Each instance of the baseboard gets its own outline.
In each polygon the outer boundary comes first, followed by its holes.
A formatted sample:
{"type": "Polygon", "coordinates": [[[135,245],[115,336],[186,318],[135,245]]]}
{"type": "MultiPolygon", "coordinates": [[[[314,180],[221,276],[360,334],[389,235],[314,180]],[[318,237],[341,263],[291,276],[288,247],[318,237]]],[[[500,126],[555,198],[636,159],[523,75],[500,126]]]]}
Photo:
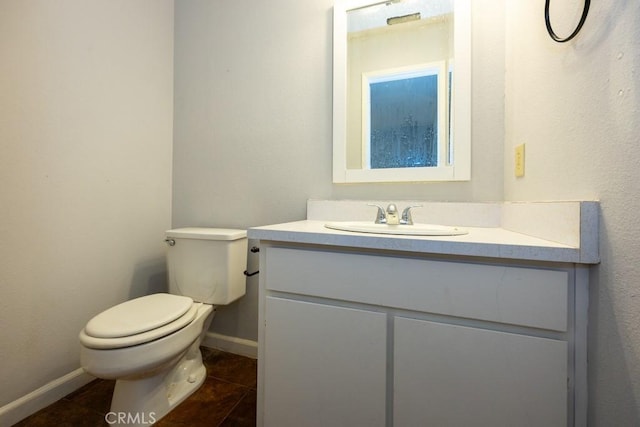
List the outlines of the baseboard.
{"type": "Polygon", "coordinates": [[[217,349],[231,353],[240,355],[256,359],[257,357],[257,342],[251,340],[230,336],[220,334],[212,332],[207,332],[201,344],[205,347],[217,349]]]}
{"type": "Polygon", "coordinates": [[[86,373],[81,367],[65,375],[50,382],[28,394],[12,402],[0,407],[0,426],[10,426],[16,423],[51,404],[57,401],[95,379],[96,378],[86,373]]]}

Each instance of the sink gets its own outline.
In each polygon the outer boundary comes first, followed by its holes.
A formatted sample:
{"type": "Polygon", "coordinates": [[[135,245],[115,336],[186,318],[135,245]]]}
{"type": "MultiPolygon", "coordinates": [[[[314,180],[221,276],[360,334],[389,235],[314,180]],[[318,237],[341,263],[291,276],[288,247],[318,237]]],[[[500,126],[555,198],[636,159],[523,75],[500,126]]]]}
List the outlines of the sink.
{"type": "Polygon", "coordinates": [[[338,222],[329,222],[325,224],[325,227],[338,230],[363,233],[373,233],[399,235],[432,236],[438,236],[461,235],[469,233],[467,229],[459,227],[430,224],[425,224],[415,223],[412,225],[397,225],[379,224],[367,221],[340,221],[338,222]]]}

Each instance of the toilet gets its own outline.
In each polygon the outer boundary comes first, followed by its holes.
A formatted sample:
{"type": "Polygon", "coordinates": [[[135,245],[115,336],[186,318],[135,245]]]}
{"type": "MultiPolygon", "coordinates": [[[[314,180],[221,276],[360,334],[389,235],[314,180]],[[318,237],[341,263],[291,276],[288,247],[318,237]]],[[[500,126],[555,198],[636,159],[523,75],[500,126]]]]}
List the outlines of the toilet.
{"type": "Polygon", "coordinates": [[[91,319],[80,333],[81,353],[81,366],[90,374],[99,378],[116,380],[109,416],[126,421],[128,425],[150,425],[157,421],[200,387],[207,376],[200,350],[200,344],[214,316],[215,306],[228,304],[245,295],[246,282],[244,274],[247,257],[246,230],[190,227],[170,230],[166,232],[169,293],[158,293],[130,300],[110,308],[91,319]]]}

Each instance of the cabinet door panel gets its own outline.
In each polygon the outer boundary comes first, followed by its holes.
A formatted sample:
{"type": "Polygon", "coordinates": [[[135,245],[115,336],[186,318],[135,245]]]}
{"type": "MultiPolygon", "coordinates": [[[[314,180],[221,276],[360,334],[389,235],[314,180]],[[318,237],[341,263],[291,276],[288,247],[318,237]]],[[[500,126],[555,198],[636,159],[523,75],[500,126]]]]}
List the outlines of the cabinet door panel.
{"type": "Polygon", "coordinates": [[[432,426],[489,427],[531,426],[542,427],[567,426],[567,342],[405,318],[394,318],[394,427],[432,426]]]}
{"type": "Polygon", "coordinates": [[[264,420],[267,427],[297,426],[333,426],[385,426],[386,362],[386,314],[382,313],[291,300],[267,296],[265,308],[265,358],[259,362],[265,364],[265,382],[264,420]]]}

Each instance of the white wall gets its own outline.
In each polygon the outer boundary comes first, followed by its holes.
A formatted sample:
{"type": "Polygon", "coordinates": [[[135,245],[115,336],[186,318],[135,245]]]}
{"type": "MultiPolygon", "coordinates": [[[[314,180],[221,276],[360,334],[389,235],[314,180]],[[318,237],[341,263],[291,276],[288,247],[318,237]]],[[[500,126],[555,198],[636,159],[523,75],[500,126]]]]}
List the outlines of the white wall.
{"type": "MultiPolygon", "coordinates": [[[[605,0],[592,3],[592,9],[583,30],[575,40],[563,45],[556,44],[546,35],[543,16],[543,2],[507,1],[507,52],[505,170],[505,199],[512,200],[601,199],[601,263],[591,274],[589,333],[589,426],[640,426],[640,229],[637,218],[640,207],[640,75],[640,2],[605,0]],[[513,146],[526,142],[525,177],[516,179],[513,174],[513,146]]],[[[568,34],[577,22],[583,1],[558,3],[552,18],[558,34],[568,34]]]]}
{"type": "MultiPolygon", "coordinates": [[[[175,91],[173,213],[173,226],[197,225],[246,227],[304,219],[307,198],[414,199],[481,201],[502,199],[504,45],[501,14],[486,14],[484,10],[488,0],[474,0],[474,47],[489,49],[474,55],[473,132],[474,142],[471,183],[332,185],[332,0],[276,0],[268,2],[242,1],[222,2],[182,0],[176,3],[175,44],[175,91]]],[[[248,280],[248,294],[236,303],[220,309],[212,325],[212,331],[257,340],[257,280],[256,276],[248,280]]]]}
{"type": "Polygon", "coordinates": [[[0,361],[0,407],[79,367],[78,332],[93,315],[122,300],[166,288],[163,233],[170,225],[172,127],[173,1],[85,0],[1,0],[0,5],[0,361]]]}

